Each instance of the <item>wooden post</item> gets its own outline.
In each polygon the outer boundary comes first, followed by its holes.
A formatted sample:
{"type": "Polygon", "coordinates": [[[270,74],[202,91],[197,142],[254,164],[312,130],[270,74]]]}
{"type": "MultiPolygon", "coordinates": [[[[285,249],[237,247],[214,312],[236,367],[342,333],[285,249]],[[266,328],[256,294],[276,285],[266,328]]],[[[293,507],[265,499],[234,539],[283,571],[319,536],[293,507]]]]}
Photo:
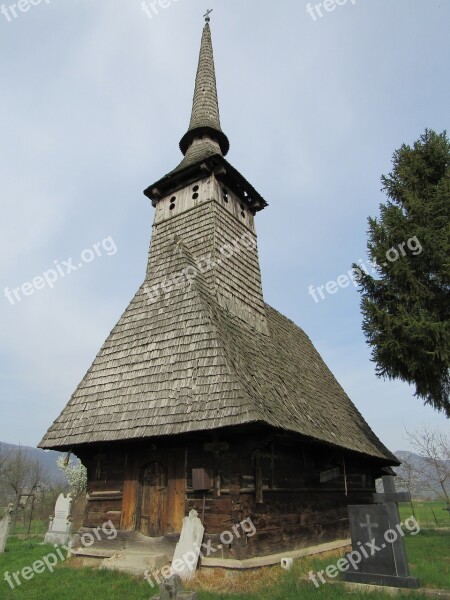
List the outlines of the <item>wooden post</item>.
{"type": "Polygon", "coordinates": [[[263,504],[262,476],[261,459],[261,454],[259,450],[257,450],[254,455],[255,461],[255,488],[256,504],[263,504]]]}
{"type": "Polygon", "coordinates": [[[205,443],[203,447],[206,452],[212,452],[214,456],[214,468],[213,481],[214,497],[217,498],[221,496],[220,471],[220,453],[229,449],[229,444],[225,442],[220,443],[217,439],[214,443],[205,443]]]}
{"type": "Polygon", "coordinates": [[[270,489],[274,489],[275,485],[275,451],[274,444],[275,443],[271,442],[270,449],[270,466],[269,483],[269,487],[270,489]]]}

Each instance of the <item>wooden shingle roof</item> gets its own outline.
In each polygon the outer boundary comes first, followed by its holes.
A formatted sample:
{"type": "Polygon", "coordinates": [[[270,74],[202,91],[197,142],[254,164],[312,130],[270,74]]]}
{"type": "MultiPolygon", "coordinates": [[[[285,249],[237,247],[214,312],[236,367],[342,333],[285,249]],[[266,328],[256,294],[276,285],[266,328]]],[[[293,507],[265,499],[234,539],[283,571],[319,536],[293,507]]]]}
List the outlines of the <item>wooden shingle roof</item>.
{"type": "Polygon", "coordinates": [[[396,464],[397,460],[380,442],[329,370],[303,330],[263,302],[256,245],[225,261],[216,260],[217,269],[203,275],[200,271],[191,283],[184,282],[156,296],[148,291],[178,274],[212,252],[220,259],[219,243],[231,243],[245,233],[254,236],[250,218],[267,203],[241,174],[224,158],[229,145],[220,125],[209,23],[204,27],[190,127],[179,145],[186,156],[178,167],[147,189],[145,193],[155,205],[171,191],[201,180],[207,195],[185,210],[155,223],[146,278],[106,341],[65,408],[49,429],[40,444],[42,448],[69,449],[85,444],[141,439],[259,423],[396,464]],[[224,187],[235,195],[242,219],[237,218],[227,197],[227,209],[219,200],[224,187]]]}
{"type": "Polygon", "coordinates": [[[223,132],[221,128],[213,52],[210,27],[207,21],[203,30],[195,87],[191,117],[188,130],[182,138],[180,142],[180,149],[185,155],[193,139],[203,135],[207,135],[218,142],[224,157],[229,149],[229,142],[227,137],[223,132]]]}
{"type": "MultiPolygon", "coordinates": [[[[40,444],[41,448],[69,448],[88,443],[136,439],[198,431],[259,422],[364,454],[396,462],[393,456],[376,437],[329,370],[305,333],[292,322],[266,304],[269,335],[258,332],[217,304],[201,274],[191,285],[183,286],[149,303],[145,283],[139,290],[106,341],[66,407],[50,428],[40,444]]],[[[174,272],[195,262],[188,252],[177,247],[167,263],[168,272],[174,272]]]]}

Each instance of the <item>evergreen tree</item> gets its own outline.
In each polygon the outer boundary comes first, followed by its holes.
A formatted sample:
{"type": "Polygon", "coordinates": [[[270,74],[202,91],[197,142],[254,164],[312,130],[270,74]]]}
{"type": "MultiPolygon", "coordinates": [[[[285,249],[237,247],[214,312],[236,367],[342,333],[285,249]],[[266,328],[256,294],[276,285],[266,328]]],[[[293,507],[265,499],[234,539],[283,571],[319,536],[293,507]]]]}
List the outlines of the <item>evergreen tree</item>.
{"type": "Polygon", "coordinates": [[[381,179],[388,200],[380,205],[380,218],[368,218],[369,225],[367,249],[372,263],[376,265],[375,277],[361,271],[358,264],[352,266],[358,274],[363,318],[363,330],[370,347],[378,376],[402,380],[415,385],[415,395],[450,417],[450,318],[450,143],[446,133],[438,134],[430,129],[426,131],[412,147],[404,145],[393,154],[393,171],[381,179]]]}

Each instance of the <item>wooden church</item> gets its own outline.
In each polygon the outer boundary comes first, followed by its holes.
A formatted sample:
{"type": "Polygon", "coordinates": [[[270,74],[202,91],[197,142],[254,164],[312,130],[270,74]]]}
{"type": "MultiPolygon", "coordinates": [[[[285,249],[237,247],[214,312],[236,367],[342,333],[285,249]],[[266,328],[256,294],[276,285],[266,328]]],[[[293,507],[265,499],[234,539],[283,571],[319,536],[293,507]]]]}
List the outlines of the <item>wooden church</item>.
{"type": "Polygon", "coordinates": [[[204,521],[206,539],[212,539],[249,517],[257,530],[251,537],[241,537],[222,549],[223,557],[246,558],[348,537],[347,504],[371,503],[376,480],[387,466],[399,464],[394,455],[380,442],[332,374],[303,330],[263,301],[254,217],[268,204],[239,171],[225,159],[230,145],[220,123],[209,18],[203,30],[190,125],[179,144],[184,157],[179,166],[144,190],[155,209],[147,272],[143,283],[114,328],[70,400],[40,443],[41,448],[75,452],[88,469],[88,488],[84,527],[96,527],[111,519],[118,529],[156,537],[180,533],[183,518],[194,507],[204,521]]]}

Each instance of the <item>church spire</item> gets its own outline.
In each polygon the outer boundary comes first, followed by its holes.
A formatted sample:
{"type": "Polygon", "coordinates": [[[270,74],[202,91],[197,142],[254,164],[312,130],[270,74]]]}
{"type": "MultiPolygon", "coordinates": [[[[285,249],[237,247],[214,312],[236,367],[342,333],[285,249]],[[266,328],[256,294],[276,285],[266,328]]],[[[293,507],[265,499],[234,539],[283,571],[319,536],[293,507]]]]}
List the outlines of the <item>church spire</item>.
{"type": "Polygon", "coordinates": [[[189,128],[180,141],[180,148],[184,156],[194,140],[205,136],[215,141],[219,144],[223,157],[227,154],[229,147],[229,140],[221,129],[216,82],[211,32],[209,24],[209,11],[205,16],[206,22],[203,31],[195,87],[192,111],[189,128]]]}

